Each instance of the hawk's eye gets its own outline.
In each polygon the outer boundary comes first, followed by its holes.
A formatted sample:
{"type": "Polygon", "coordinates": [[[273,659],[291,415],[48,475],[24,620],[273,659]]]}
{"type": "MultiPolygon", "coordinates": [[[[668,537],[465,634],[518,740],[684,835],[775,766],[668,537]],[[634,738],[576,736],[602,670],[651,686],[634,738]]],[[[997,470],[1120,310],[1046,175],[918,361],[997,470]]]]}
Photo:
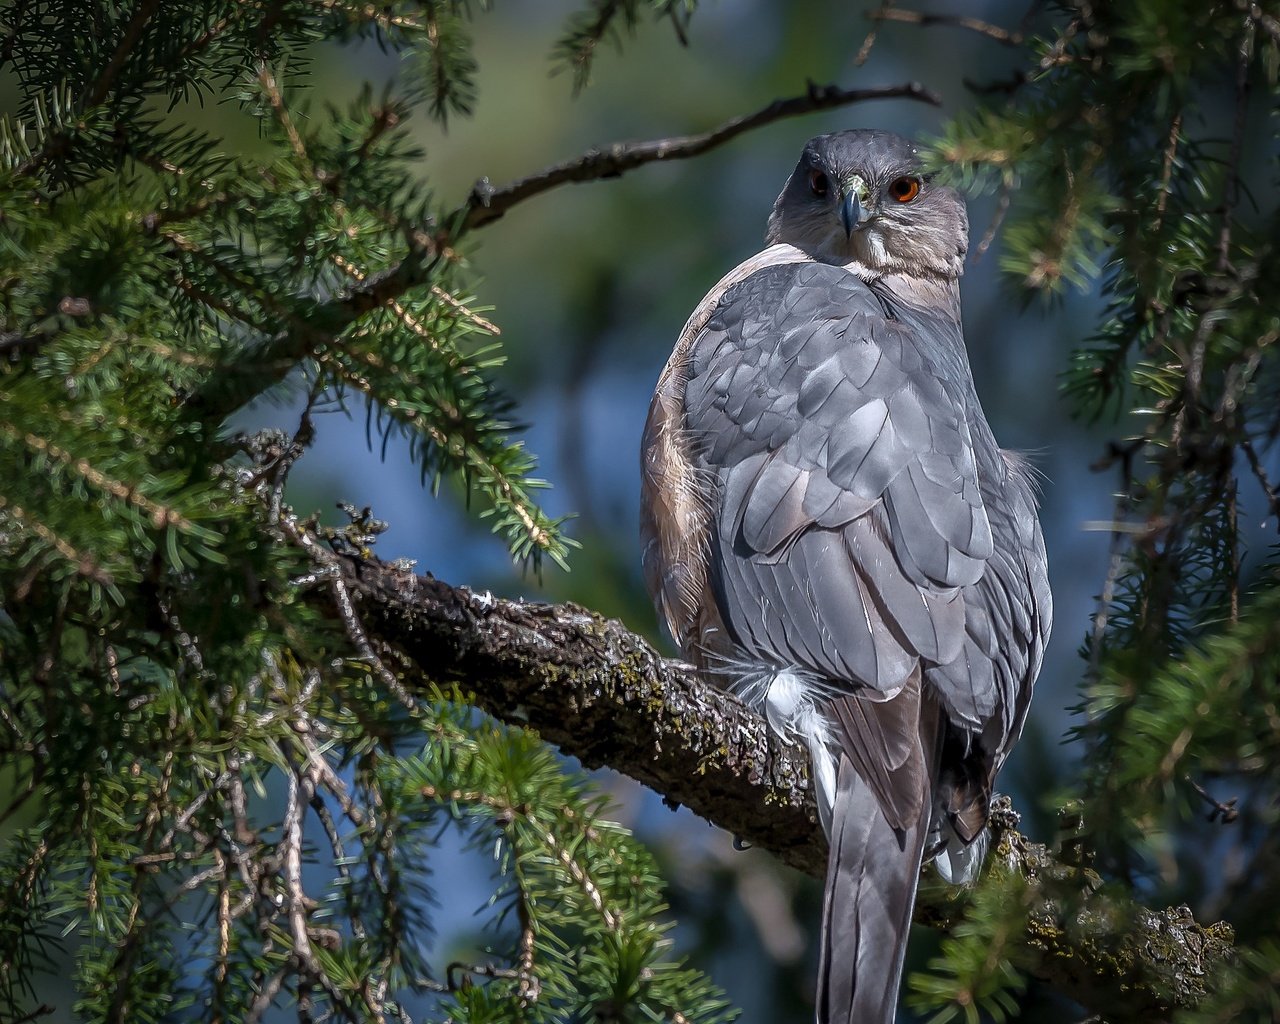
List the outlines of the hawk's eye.
{"type": "Polygon", "coordinates": [[[829,182],[827,176],[820,170],[814,169],[809,171],[808,178],[808,183],[810,190],[814,196],[820,197],[824,197],[828,194],[829,188],[829,182]]]}
{"type": "Polygon", "coordinates": [[[906,203],[915,199],[920,192],[920,181],[912,177],[901,177],[892,182],[889,188],[890,193],[897,202],[906,203]]]}

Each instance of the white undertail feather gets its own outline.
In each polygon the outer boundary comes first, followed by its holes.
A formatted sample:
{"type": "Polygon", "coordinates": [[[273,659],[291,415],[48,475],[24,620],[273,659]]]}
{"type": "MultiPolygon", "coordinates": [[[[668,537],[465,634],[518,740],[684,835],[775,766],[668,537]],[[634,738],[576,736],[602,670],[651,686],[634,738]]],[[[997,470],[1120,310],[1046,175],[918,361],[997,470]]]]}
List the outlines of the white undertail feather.
{"type": "MultiPolygon", "coordinates": [[[[772,731],[787,741],[803,743],[810,753],[816,800],[823,829],[829,835],[837,783],[838,754],[833,748],[830,727],[824,711],[825,700],[829,693],[838,691],[828,683],[802,670],[761,668],[757,663],[718,656],[716,672],[729,678],[729,688],[766,719],[772,731]]],[[[989,843],[989,833],[985,828],[972,844],[965,844],[951,827],[939,805],[934,811],[925,848],[925,861],[933,860],[940,875],[948,884],[963,885],[974,881],[984,860],[989,843]]]]}
{"type": "MultiPolygon", "coordinates": [[[[803,743],[809,751],[817,805],[824,830],[829,832],[837,785],[837,754],[833,751],[829,725],[823,709],[824,686],[810,674],[794,669],[762,670],[757,666],[750,670],[736,672],[733,688],[751,707],[764,715],[772,731],[786,740],[803,743]]],[[[725,666],[730,671],[747,666],[725,666]]]]}
{"type": "Polygon", "coordinates": [[[990,831],[985,827],[972,843],[965,845],[936,807],[929,839],[926,846],[926,860],[932,854],[936,869],[944,881],[952,885],[967,885],[975,881],[989,845],[990,831]],[[937,852],[933,853],[935,835],[937,839],[937,852]]]}

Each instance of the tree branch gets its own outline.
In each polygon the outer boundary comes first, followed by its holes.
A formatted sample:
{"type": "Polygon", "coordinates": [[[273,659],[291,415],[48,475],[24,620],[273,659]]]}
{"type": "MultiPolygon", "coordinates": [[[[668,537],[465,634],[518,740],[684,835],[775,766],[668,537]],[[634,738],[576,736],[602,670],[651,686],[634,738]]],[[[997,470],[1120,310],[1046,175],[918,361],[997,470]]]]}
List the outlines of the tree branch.
{"type": "Polygon", "coordinates": [[[736,117],[705,133],[633,143],[615,143],[603,149],[592,149],[575,159],[551,166],[506,185],[494,188],[486,177],[476,183],[466,203],[451,220],[460,225],[457,233],[495,221],[519,202],[567,183],[613,178],[651,162],[691,158],[717,147],[746,132],[780,119],[877,99],[906,98],[940,106],[941,98],[915,81],[901,85],[845,90],[833,85],[821,86],[810,83],[804,95],[778,100],[753,113],[736,117]]]}
{"type": "Polygon", "coordinates": [[[106,99],[117,75],[140,40],[145,26],[160,5],[160,0],[144,0],[136,8],[109,63],[87,94],[84,107],[89,108],[97,106],[106,99]]]}
{"type": "Polygon", "coordinates": [[[999,26],[969,16],[924,12],[888,7],[884,7],[877,11],[867,15],[875,22],[892,21],[913,24],[925,27],[935,25],[945,25],[965,29],[985,36],[1004,45],[1014,47],[1020,46],[1024,40],[1021,30],[1009,31],[999,26]]]}
{"type": "MultiPolygon", "coordinates": [[[[276,381],[283,380],[298,362],[323,348],[360,316],[400,299],[409,289],[431,282],[441,261],[457,258],[449,243],[467,231],[498,219],[515,204],[566,183],[612,178],[650,162],[695,157],[751,130],[780,119],[875,99],[906,98],[940,106],[940,96],[913,81],[902,85],[850,90],[810,84],[805,95],[778,100],[751,114],[734,118],[703,134],[628,144],[617,143],[496,188],[485,178],[475,184],[466,202],[438,226],[406,232],[410,255],[385,270],[362,277],[355,287],[308,305],[302,312],[261,290],[254,295],[281,323],[277,329],[222,309],[266,335],[241,374],[220,375],[185,401],[191,417],[217,423],[276,381]]],[[[303,142],[292,129],[284,103],[269,76],[262,80],[270,101],[284,120],[296,156],[305,164],[303,142]]],[[[217,269],[211,256],[192,243],[180,246],[189,255],[217,269]]],[[[161,222],[148,217],[145,228],[154,233],[161,222]]],[[[243,290],[247,283],[235,279],[236,290],[243,290]]]]}
{"type": "MultiPolygon", "coordinates": [[[[751,844],[765,848],[796,869],[821,878],[827,850],[809,787],[807,752],[772,735],[763,719],[730,695],[704,684],[690,667],[661,658],[642,637],[577,605],[529,604],[472,592],[371,558],[329,554],[309,543],[313,556],[340,573],[370,641],[393,649],[432,682],[459,684],[476,706],[507,722],[532,729],[589,768],[604,766],[623,772],[751,844]]],[[[1154,1021],[1202,1000],[1231,954],[1232,932],[1227,924],[1199,925],[1185,907],[1153,913],[1104,888],[1096,874],[1016,832],[1017,816],[1002,798],[993,813],[993,861],[1005,865],[1026,895],[1027,920],[1017,963],[1092,1011],[1154,1021]]],[[[965,892],[932,883],[922,888],[916,917],[924,923],[945,927],[958,921],[966,904],[965,892]]],[[[312,599],[324,603],[326,591],[316,588],[312,599]]]]}

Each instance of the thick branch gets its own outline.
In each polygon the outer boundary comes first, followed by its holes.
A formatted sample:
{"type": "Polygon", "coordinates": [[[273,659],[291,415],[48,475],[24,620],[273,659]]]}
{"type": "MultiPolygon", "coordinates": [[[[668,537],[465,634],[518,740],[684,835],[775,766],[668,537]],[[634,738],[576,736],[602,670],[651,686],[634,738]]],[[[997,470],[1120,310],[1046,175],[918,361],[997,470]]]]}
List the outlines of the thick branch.
{"type": "MultiPolygon", "coordinates": [[[[370,642],[394,649],[433,682],[457,682],[482,709],[507,722],[531,728],[589,767],[607,766],[627,774],[751,844],[770,850],[793,868],[821,877],[827,852],[808,784],[806,751],[772,736],[763,720],[731,696],[704,684],[689,666],[662,659],[645,640],[620,625],[575,605],[528,604],[475,593],[371,559],[342,557],[335,560],[370,642]]],[[[1227,925],[1200,926],[1185,907],[1154,913],[1102,888],[1098,876],[1016,832],[1017,817],[1005,801],[998,801],[993,818],[994,859],[1024,882],[1030,911],[1017,962],[1090,1010],[1110,1016],[1123,1009],[1127,1019],[1162,1020],[1175,1008],[1199,1003],[1231,953],[1231,930],[1227,925]]],[[[943,927],[959,919],[966,901],[964,892],[933,883],[923,887],[916,918],[943,927]]]]}
{"type": "Polygon", "coordinates": [[[497,219],[519,202],[564,184],[617,177],[628,171],[651,162],[691,158],[702,154],[746,132],[777,120],[874,99],[908,98],[940,106],[941,98],[915,81],[903,85],[847,90],[834,86],[817,86],[811,82],[805,95],[777,100],[753,113],[734,118],[705,133],[634,143],[615,143],[603,149],[594,149],[573,160],[551,166],[504,186],[493,187],[485,177],[475,185],[465,207],[459,213],[462,230],[477,227],[497,219]]]}

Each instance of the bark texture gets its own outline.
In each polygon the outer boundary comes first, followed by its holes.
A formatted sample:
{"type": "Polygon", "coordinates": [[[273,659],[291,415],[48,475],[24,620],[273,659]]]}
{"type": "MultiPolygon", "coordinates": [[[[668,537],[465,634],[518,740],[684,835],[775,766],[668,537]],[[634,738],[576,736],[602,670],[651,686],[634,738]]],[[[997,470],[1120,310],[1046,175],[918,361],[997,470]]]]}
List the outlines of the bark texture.
{"type": "MultiPolygon", "coordinates": [[[[431,681],[457,683],[479,708],[504,721],[532,729],[589,768],[609,766],[656,790],[672,807],[682,805],[752,845],[763,847],[796,869],[821,878],[827,851],[808,780],[808,754],[772,735],[763,719],[732,696],[705,684],[690,667],[661,657],[641,636],[580,606],[526,603],[475,592],[369,557],[341,556],[328,568],[339,571],[370,642],[396,654],[409,688],[431,681]]],[[[1016,962],[1095,1013],[1158,1021],[1202,1000],[1231,956],[1232,930],[1224,923],[1202,926],[1185,907],[1152,912],[1105,888],[1069,842],[1055,852],[1017,832],[1018,819],[1007,799],[997,798],[993,810],[993,859],[1020,882],[1016,888],[1029,911],[1016,962]]],[[[966,892],[925,881],[916,910],[917,921],[945,929],[963,916],[966,892]]]]}

